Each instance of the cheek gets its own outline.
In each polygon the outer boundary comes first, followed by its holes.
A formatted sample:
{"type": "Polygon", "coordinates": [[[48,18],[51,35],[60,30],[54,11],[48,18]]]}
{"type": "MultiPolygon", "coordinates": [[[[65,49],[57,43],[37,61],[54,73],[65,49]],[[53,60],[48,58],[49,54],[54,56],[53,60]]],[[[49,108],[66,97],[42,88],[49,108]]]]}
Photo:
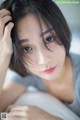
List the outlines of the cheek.
{"type": "MultiPolygon", "coordinates": [[[[53,48],[53,52],[54,53],[50,52],[50,56],[52,60],[51,64],[52,66],[55,65],[60,65],[58,66],[62,67],[65,61],[65,54],[66,54],[64,46],[60,45],[56,45],[58,44],[54,45],[55,46],[51,48],[53,48]]],[[[39,68],[37,67],[39,67],[37,63],[38,62],[30,62],[32,63],[28,62],[27,63],[26,65],[25,63],[26,70],[28,68],[29,71],[35,74],[39,74],[38,73],[39,68]]]]}
{"type": "Polygon", "coordinates": [[[63,63],[64,62],[66,53],[65,50],[64,46],[60,45],[56,45],[54,48],[53,60],[56,59],[54,60],[58,63],[63,63]]]}
{"type": "Polygon", "coordinates": [[[38,65],[30,63],[26,63],[28,64],[25,64],[26,69],[30,72],[35,73],[36,73],[38,66],[38,65]]]}

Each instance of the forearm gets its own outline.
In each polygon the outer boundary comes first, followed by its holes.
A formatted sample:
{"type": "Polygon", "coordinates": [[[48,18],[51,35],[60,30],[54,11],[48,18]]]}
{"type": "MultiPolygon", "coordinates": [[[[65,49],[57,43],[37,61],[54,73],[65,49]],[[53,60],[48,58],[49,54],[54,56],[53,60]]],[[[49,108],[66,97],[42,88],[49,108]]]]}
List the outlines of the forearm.
{"type": "Polygon", "coordinates": [[[50,118],[46,120],[64,120],[62,118],[56,117],[54,118],[53,116],[50,118]]]}
{"type": "Polygon", "coordinates": [[[1,92],[5,78],[8,67],[10,62],[11,56],[10,54],[4,53],[0,55],[0,94],[1,96],[1,92]]]}
{"type": "Polygon", "coordinates": [[[56,116],[54,116],[50,114],[48,114],[47,119],[48,120],[63,120],[63,119],[56,116]]]}
{"type": "Polygon", "coordinates": [[[55,117],[54,119],[53,117],[50,119],[47,120],[64,120],[61,118],[55,117]]]}

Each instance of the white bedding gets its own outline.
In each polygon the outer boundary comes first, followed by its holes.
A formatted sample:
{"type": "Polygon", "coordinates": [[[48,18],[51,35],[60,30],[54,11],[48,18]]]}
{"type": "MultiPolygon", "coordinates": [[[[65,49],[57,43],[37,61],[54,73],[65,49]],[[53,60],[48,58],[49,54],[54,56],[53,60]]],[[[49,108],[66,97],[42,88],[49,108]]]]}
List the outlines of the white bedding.
{"type": "Polygon", "coordinates": [[[71,110],[58,100],[54,97],[53,97],[50,95],[46,93],[42,93],[37,91],[36,92],[32,92],[24,93],[14,104],[14,106],[23,105],[34,105],[39,107],[53,115],[55,115],[59,117],[63,118],[63,120],[80,120],[80,118],[78,118],[76,114],[74,114],[71,110]]]}

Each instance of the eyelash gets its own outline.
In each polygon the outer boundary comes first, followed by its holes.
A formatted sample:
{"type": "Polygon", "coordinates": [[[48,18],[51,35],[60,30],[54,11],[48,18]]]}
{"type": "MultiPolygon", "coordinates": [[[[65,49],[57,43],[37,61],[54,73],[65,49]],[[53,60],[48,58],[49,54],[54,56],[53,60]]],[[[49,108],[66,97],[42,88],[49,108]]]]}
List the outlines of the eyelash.
{"type": "Polygon", "coordinates": [[[47,45],[48,44],[54,42],[55,38],[55,37],[51,35],[47,37],[46,37],[45,41],[47,45]],[[48,42],[48,40],[49,40],[49,41],[48,42]]]}
{"type": "MultiPolygon", "coordinates": [[[[54,42],[55,38],[56,37],[51,35],[45,38],[47,39],[44,40],[46,44],[50,44],[50,43],[54,42]]],[[[22,47],[22,51],[25,53],[30,53],[32,50],[32,48],[28,46],[23,48],[22,47]]]]}
{"type": "Polygon", "coordinates": [[[29,53],[32,49],[31,47],[25,47],[21,49],[23,50],[22,51],[25,53],[29,53]]]}

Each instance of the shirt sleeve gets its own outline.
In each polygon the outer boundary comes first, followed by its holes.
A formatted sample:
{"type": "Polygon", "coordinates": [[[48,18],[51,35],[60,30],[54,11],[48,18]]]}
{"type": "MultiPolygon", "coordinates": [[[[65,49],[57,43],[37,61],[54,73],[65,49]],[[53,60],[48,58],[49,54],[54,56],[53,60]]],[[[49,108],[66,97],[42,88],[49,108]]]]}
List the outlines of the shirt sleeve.
{"type": "Polygon", "coordinates": [[[80,118],[80,75],[79,73],[78,79],[76,85],[76,96],[77,102],[76,106],[77,108],[77,112],[80,118]]]}
{"type": "Polygon", "coordinates": [[[44,91],[46,91],[45,86],[43,80],[39,77],[35,75],[34,75],[31,73],[30,73],[25,77],[20,76],[18,73],[12,71],[11,73],[11,70],[9,74],[11,74],[9,79],[24,86],[27,87],[31,86],[39,90],[40,91],[46,92],[44,91]]]}

